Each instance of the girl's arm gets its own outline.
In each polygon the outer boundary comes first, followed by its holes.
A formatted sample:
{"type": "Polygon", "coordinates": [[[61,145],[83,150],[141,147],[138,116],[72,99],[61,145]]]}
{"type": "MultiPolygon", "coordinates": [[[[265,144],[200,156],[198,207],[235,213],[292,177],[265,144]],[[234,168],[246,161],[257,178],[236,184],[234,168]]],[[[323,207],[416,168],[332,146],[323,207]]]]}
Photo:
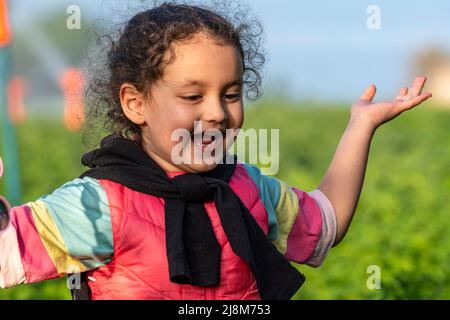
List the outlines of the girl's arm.
{"type": "Polygon", "coordinates": [[[9,211],[9,218],[6,228],[0,231],[0,288],[8,288],[23,283],[33,283],[62,276],[73,273],[83,272],[97,268],[106,264],[110,261],[113,254],[113,237],[108,198],[100,182],[94,179],[86,177],[82,179],[78,178],[66,183],[51,194],[45,195],[36,201],[13,207],[9,211]]]}
{"type": "Polygon", "coordinates": [[[336,214],[337,224],[337,232],[334,247],[342,240],[346,233],[356,209],[363,183],[370,145],[371,140],[375,131],[380,125],[393,119],[401,113],[414,107],[431,97],[429,92],[421,94],[422,89],[426,81],[426,77],[418,77],[411,88],[402,88],[394,101],[378,103],[371,103],[377,90],[374,85],[369,86],[359,100],[352,106],[350,119],[347,127],[338,145],[337,149],[330,165],[319,187],[326,195],[333,205],[336,214]]]}

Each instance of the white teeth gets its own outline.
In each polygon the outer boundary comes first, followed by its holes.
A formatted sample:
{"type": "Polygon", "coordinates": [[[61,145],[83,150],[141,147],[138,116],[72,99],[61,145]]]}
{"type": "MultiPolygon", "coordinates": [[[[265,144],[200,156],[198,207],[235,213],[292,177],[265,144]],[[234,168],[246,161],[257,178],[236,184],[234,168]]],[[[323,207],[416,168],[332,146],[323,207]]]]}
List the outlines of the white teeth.
{"type": "MultiPolygon", "coordinates": [[[[215,135],[205,131],[202,131],[204,132],[194,134],[194,133],[191,134],[191,138],[194,143],[199,147],[203,148],[209,146],[215,146],[216,143],[218,143],[220,137],[216,137],[215,135]]],[[[225,140],[225,134],[226,133],[221,130],[217,130],[221,133],[223,139],[225,140]]]]}

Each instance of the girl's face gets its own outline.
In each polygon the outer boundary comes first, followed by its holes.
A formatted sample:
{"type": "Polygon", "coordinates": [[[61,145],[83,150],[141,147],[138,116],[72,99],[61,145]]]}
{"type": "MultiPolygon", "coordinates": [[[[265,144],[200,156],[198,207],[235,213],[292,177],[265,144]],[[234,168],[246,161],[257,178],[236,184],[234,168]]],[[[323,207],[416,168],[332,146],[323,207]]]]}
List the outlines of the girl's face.
{"type": "MultiPolygon", "coordinates": [[[[196,173],[205,172],[211,170],[217,165],[216,160],[212,163],[201,159],[194,161],[194,152],[204,152],[205,145],[194,143],[200,141],[201,137],[192,138],[189,148],[190,160],[180,164],[174,163],[172,156],[172,149],[180,144],[180,140],[172,141],[172,134],[178,129],[184,129],[192,133],[201,127],[202,132],[211,129],[221,130],[224,134],[226,129],[241,129],[244,119],[242,94],[243,64],[239,51],[234,46],[221,44],[215,39],[203,33],[198,33],[190,40],[180,43],[173,44],[175,55],[175,61],[165,67],[163,78],[152,85],[147,99],[139,95],[128,85],[124,84],[121,89],[121,96],[122,106],[127,117],[142,127],[143,149],[167,172],[179,171],[196,173]]],[[[223,152],[227,151],[234,141],[234,137],[224,136],[223,143],[223,152]]],[[[165,58],[170,59],[170,54],[166,52],[165,58]]]]}

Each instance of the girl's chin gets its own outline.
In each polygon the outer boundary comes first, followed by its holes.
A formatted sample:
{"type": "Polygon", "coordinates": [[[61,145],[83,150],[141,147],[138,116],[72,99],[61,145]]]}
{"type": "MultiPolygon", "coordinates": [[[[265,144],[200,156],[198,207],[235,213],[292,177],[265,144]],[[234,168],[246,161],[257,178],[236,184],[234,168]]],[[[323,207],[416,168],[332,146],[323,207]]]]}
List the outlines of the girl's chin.
{"type": "Polygon", "coordinates": [[[183,171],[193,173],[200,173],[207,172],[213,170],[220,162],[224,162],[213,157],[209,157],[204,159],[193,162],[184,162],[181,164],[177,166],[183,170],[183,171]]]}
{"type": "Polygon", "coordinates": [[[210,171],[214,169],[218,164],[214,162],[211,164],[206,163],[196,164],[192,164],[186,165],[186,171],[193,173],[201,173],[210,171]]]}
{"type": "Polygon", "coordinates": [[[190,154],[186,157],[183,157],[183,154],[178,154],[176,159],[171,158],[171,162],[182,171],[186,172],[195,173],[200,173],[207,172],[212,170],[220,163],[224,162],[224,155],[228,153],[228,148],[224,148],[223,144],[219,144],[217,147],[213,142],[209,145],[203,146],[198,146],[191,144],[190,154]],[[222,148],[222,152],[218,151],[219,148],[222,148]]]}

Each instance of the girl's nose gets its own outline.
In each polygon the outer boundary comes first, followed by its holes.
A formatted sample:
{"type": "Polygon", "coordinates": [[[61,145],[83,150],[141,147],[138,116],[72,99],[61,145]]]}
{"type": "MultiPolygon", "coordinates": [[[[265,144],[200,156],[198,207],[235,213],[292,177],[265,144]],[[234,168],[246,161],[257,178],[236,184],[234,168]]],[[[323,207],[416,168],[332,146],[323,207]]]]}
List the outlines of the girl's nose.
{"type": "Polygon", "coordinates": [[[221,101],[215,101],[205,105],[205,108],[203,116],[203,120],[207,122],[213,122],[220,123],[220,124],[227,121],[228,120],[228,116],[226,104],[221,101]]]}

